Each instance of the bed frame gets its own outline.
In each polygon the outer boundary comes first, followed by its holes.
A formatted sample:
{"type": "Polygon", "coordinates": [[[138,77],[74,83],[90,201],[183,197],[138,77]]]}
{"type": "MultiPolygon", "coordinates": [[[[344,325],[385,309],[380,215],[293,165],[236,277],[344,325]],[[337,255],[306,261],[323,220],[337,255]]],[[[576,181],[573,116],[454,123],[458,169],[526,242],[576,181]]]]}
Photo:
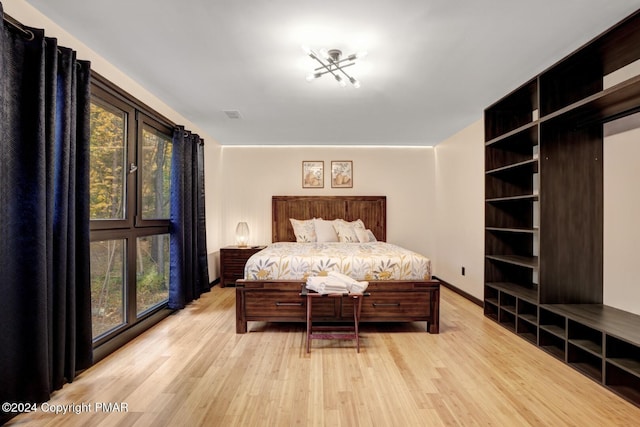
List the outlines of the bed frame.
{"type": "MultiPolygon", "coordinates": [[[[361,219],[380,241],[386,241],[386,196],[272,196],[272,242],[296,240],[289,218],[301,219],[320,218],[329,220],[340,218],[350,221],[361,219]]],[[[398,281],[370,281],[367,290],[370,294],[362,303],[361,322],[403,322],[426,321],[427,331],[433,334],[439,334],[440,281],[434,280],[402,280],[398,281]]],[[[306,322],[306,300],[299,294],[305,282],[298,280],[270,280],[266,281],[241,279],[236,281],[236,333],[246,333],[248,321],[277,322],[306,322]]],[[[327,322],[345,322],[353,319],[353,309],[350,304],[342,304],[342,298],[326,298],[314,303],[314,321],[327,322]]]]}

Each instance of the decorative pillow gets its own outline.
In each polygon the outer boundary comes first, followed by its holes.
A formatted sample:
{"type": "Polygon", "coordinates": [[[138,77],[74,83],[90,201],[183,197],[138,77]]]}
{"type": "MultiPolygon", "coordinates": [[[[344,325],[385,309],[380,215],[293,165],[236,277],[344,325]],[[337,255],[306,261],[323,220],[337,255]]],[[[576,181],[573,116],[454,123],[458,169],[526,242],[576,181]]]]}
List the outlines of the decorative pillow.
{"type": "Polygon", "coordinates": [[[376,237],[373,232],[369,229],[366,230],[369,235],[369,241],[371,242],[375,242],[377,241],[376,237]]]}
{"type": "Polygon", "coordinates": [[[339,240],[338,236],[334,227],[334,220],[325,220],[318,218],[314,219],[314,223],[317,242],[338,242],[339,240]]]}
{"type": "Polygon", "coordinates": [[[365,230],[365,227],[363,221],[359,219],[352,222],[348,222],[344,220],[338,219],[340,220],[335,220],[334,227],[336,230],[340,242],[355,243],[360,242],[355,230],[365,230]]]}
{"type": "Polygon", "coordinates": [[[358,241],[361,243],[369,243],[369,233],[363,228],[357,228],[354,230],[356,233],[357,238],[358,236],[358,241]]]}
{"type": "Polygon", "coordinates": [[[314,225],[314,219],[306,220],[300,220],[289,218],[292,225],[296,239],[296,242],[313,242],[317,241],[317,238],[314,225]]]}
{"type": "MultiPolygon", "coordinates": [[[[370,230],[362,228],[354,228],[356,236],[357,236],[359,242],[362,243],[367,243],[371,241],[370,238],[370,232],[373,236],[373,234],[370,230]]],[[[375,235],[374,238],[375,240],[375,235]]]]}

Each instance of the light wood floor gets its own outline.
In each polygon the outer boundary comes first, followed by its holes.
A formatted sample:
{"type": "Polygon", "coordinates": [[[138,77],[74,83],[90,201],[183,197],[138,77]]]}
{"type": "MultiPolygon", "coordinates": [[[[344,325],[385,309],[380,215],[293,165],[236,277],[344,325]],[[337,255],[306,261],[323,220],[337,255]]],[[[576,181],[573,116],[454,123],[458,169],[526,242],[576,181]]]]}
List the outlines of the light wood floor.
{"type": "Polygon", "coordinates": [[[357,354],[351,341],[314,341],[311,354],[306,354],[303,325],[249,323],[249,334],[235,334],[235,289],[216,287],[186,309],[172,316],[93,367],[55,394],[49,405],[77,405],[79,414],[56,415],[40,411],[15,417],[8,425],[35,426],[332,426],[424,426],[451,425],[478,426],[586,426],[639,425],[640,410],[547,354],[483,317],[481,308],[444,288],[442,294],[440,335],[431,335],[424,332],[425,323],[384,326],[362,325],[361,353],[357,354]],[[122,413],[99,412],[98,403],[125,403],[129,411],[122,413]]]}

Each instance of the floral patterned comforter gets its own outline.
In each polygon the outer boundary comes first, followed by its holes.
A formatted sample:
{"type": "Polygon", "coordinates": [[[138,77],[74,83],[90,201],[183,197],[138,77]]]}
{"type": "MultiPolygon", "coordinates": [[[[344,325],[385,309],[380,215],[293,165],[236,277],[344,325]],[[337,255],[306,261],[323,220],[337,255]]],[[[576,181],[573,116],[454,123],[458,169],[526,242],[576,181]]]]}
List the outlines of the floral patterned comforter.
{"type": "Polygon", "coordinates": [[[254,280],[305,280],[310,276],[326,275],[330,271],[338,271],[357,280],[429,280],[431,276],[431,264],[429,259],[419,254],[390,243],[382,242],[356,243],[314,243],[278,242],[253,255],[245,265],[245,279],[254,280]]]}

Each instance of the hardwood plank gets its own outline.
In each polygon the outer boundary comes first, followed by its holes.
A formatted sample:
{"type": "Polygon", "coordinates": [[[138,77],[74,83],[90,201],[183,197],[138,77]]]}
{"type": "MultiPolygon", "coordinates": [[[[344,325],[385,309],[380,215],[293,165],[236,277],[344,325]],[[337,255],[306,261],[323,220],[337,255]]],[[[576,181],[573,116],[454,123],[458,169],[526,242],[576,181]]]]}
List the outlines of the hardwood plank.
{"type": "Polygon", "coordinates": [[[640,417],[640,409],[485,317],[481,308],[448,289],[442,288],[440,335],[424,333],[424,322],[400,324],[361,324],[361,353],[357,354],[351,341],[316,341],[312,353],[306,354],[304,324],[256,323],[248,334],[235,334],[235,289],[215,287],[184,310],[173,315],[80,375],[76,380],[54,394],[51,404],[126,402],[129,410],[124,413],[99,412],[58,415],[41,411],[17,416],[8,425],[33,426],[133,425],[137,426],[210,425],[240,426],[339,425],[383,426],[452,425],[634,425],[640,417]]]}

